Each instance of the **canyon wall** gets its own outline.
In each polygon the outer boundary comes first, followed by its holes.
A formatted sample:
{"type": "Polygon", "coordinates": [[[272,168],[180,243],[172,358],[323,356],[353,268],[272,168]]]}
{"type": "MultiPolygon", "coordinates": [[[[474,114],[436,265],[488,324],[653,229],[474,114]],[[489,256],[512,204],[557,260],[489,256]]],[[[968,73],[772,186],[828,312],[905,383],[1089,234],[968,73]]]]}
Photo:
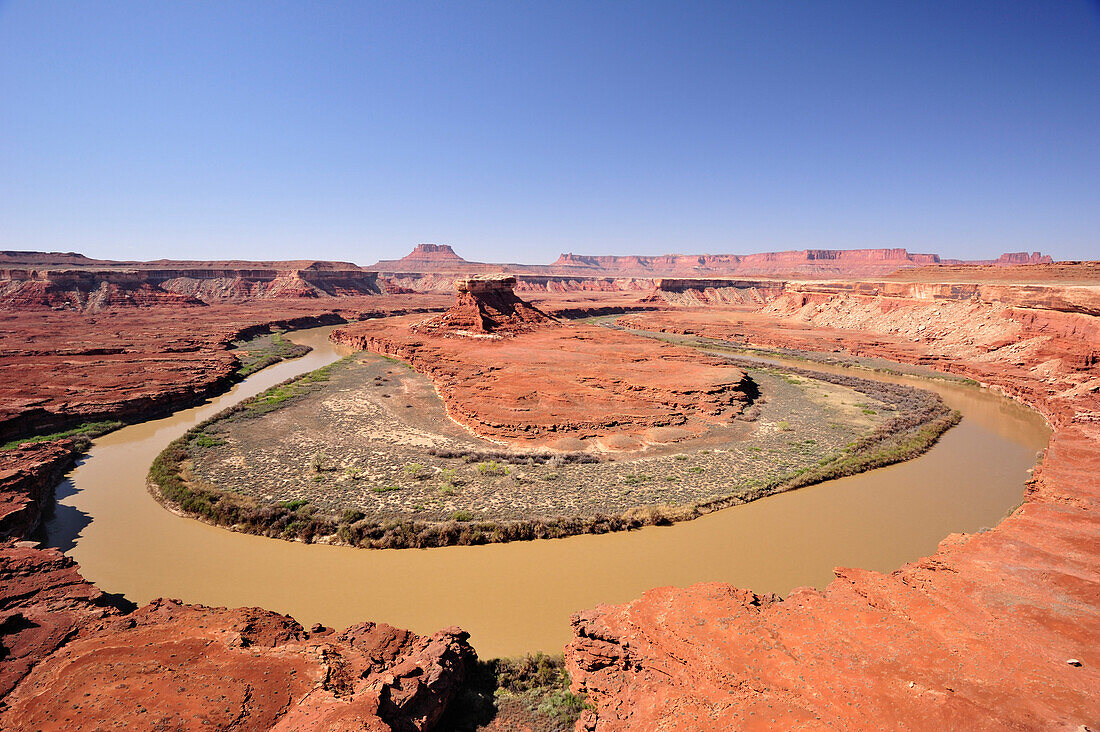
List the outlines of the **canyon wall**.
{"type": "Polygon", "coordinates": [[[311,262],[238,263],[227,262],[93,263],[86,266],[67,268],[55,265],[0,268],[0,310],[69,310],[94,312],[113,307],[146,307],[160,305],[186,307],[218,302],[240,302],[257,299],[300,298],[323,298],[378,294],[380,290],[376,273],[363,270],[349,263],[311,262]]]}
{"type": "MultiPolygon", "coordinates": [[[[574,278],[597,277],[790,277],[855,277],[882,276],[903,269],[942,264],[960,265],[962,260],[942,259],[936,254],[911,253],[902,248],[830,250],[802,250],[741,255],[727,254],[596,256],[563,253],[551,264],[482,263],[464,260],[447,245],[421,244],[402,259],[380,261],[368,268],[384,273],[454,273],[501,271],[517,275],[536,275],[574,278]]],[[[978,260],[970,263],[1005,267],[1051,263],[1053,259],[1037,252],[1030,253],[1005,253],[995,260],[978,260]]]]}
{"type": "Polygon", "coordinates": [[[1100,323],[1094,301],[1080,293],[1013,291],[986,288],[843,291],[796,285],[756,312],[703,309],[627,316],[625,323],[746,343],[818,351],[839,351],[923,364],[973,378],[1033,405],[1056,430],[1027,490],[1024,504],[997,527],[979,534],[948,536],[935,554],[889,573],[837,568],[835,581],[823,590],[796,588],[785,600],[720,583],[656,589],[625,605],[599,607],[573,616],[574,638],[565,651],[576,688],[594,705],[579,727],[600,732],[633,729],[1082,729],[1100,718],[1100,472],[1100,323]]]}
{"type": "MultiPolygon", "coordinates": [[[[476,658],[463,631],[450,627],[427,637],[374,622],[359,623],[339,633],[316,625],[307,631],[289,617],[257,608],[209,608],[161,598],[140,609],[87,583],[74,562],[55,549],[40,549],[31,539],[57,484],[86,446],[78,440],[59,439],[0,451],[0,730],[95,730],[114,726],[134,729],[361,730],[410,732],[431,729],[457,693],[476,658]]],[[[0,439],[68,426],[93,418],[142,419],[190,404],[229,384],[235,364],[226,343],[243,334],[431,309],[431,297],[381,299],[373,296],[337,300],[344,310],[326,309],[323,300],[266,300],[189,309],[170,306],[109,307],[93,315],[66,310],[0,313],[0,439]]]]}

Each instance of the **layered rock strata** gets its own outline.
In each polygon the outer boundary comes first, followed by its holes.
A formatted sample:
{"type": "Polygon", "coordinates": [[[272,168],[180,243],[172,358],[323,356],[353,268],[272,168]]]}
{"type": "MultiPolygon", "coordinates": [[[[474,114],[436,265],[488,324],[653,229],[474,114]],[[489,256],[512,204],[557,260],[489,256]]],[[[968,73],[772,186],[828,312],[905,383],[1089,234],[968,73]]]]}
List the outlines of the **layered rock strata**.
{"type": "Polygon", "coordinates": [[[296,298],[327,298],[378,294],[380,289],[375,272],[365,271],[350,263],[326,262],[104,262],[45,256],[46,262],[0,268],[0,310],[73,310],[92,314],[108,308],[168,305],[176,307],[199,306],[210,303],[296,298]]]}
{"type": "MultiPolygon", "coordinates": [[[[826,590],[798,589],[783,600],[718,583],[654,590],[628,605],[600,607],[573,617],[575,637],[565,651],[577,690],[586,692],[596,708],[582,719],[584,729],[800,729],[855,728],[1079,729],[1100,717],[1100,575],[1100,372],[1095,354],[1100,332],[1096,317],[1081,313],[1015,308],[974,300],[948,302],[842,294],[809,298],[794,292],[758,313],[682,311],[665,328],[742,343],[851,353],[928,364],[969,376],[1025,400],[1045,414],[1056,430],[1020,508],[996,528],[978,535],[948,537],[935,555],[888,574],[842,568],[826,590]]],[[[636,326],[658,319],[641,314],[629,318],[636,326]]]]}
{"type": "Polygon", "coordinates": [[[539,327],[554,324],[553,318],[515,295],[516,277],[504,275],[489,276],[471,276],[455,281],[456,303],[442,314],[419,323],[413,328],[417,332],[463,335],[510,335],[533,330],[539,327]]]}
{"type": "Polygon", "coordinates": [[[268,301],[202,307],[200,311],[165,307],[111,309],[95,315],[64,311],[1,313],[0,322],[0,441],[70,428],[82,422],[115,419],[128,421],[146,418],[192,405],[231,384],[238,361],[227,349],[232,340],[274,327],[298,328],[339,323],[383,315],[431,310],[433,302],[442,310],[447,301],[433,296],[344,297],[338,300],[268,301]]]}
{"type": "Polygon", "coordinates": [[[458,304],[444,316],[425,322],[409,318],[354,324],[335,330],[332,339],[349,346],[403,359],[432,379],[451,417],[480,436],[521,445],[584,449],[582,441],[614,435],[641,435],[654,428],[676,426],[689,436],[736,418],[747,404],[752,386],[745,372],[714,358],[701,357],[694,351],[592,326],[555,324],[539,311],[515,305],[518,316],[495,320],[509,337],[499,337],[499,331],[472,332],[484,310],[467,301],[478,296],[467,290],[459,292],[458,304]]]}

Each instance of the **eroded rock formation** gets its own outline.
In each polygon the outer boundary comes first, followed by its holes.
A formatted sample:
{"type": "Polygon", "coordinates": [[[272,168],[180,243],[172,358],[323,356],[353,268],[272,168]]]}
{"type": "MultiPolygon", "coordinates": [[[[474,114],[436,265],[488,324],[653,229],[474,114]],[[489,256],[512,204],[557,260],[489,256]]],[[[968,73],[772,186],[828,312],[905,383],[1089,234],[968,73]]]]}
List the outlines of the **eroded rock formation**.
{"type": "Polygon", "coordinates": [[[0,264],[10,265],[0,270],[0,310],[70,310],[93,313],[110,308],[167,305],[176,307],[199,306],[209,303],[296,298],[324,298],[376,294],[380,292],[376,273],[363,270],[351,263],[312,261],[261,262],[195,262],[162,260],[158,262],[112,262],[86,259],[76,255],[68,255],[8,252],[8,258],[0,257],[0,264]]]}
{"type": "Polygon", "coordinates": [[[317,627],[308,632],[291,618],[257,608],[211,608],[161,599],[128,613],[79,576],[77,566],[54,550],[41,550],[0,544],[0,628],[4,629],[0,675],[0,727],[6,730],[97,730],[115,726],[134,729],[357,730],[408,732],[431,729],[461,685],[475,657],[464,632],[452,627],[425,638],[384,624],[362,623],[337,633],[317,627]]]}
{"type": "Polygon", "coordinates": [[[414,327],[414,331],[440,334],[511,335],[556,323],[553,318],[515,295],[516,277],[504,275],[484,275],[461,278],[455,281],[456,303],[444,313],[419,323],[414,327]]]}
{"type": "MultiPolygon", "coordinates": [[[[994,529],[977,535],[947,537],[936,554],[888,574],[842,568],[826,590],[797,589],[784,601],[719,583],[654,590],[626,605],[600,607],[574,616],[575,639],[566,650],[576,689],[587,692],[596,709],[582,720],[585,729],[777,729],[859,728],[1078,729],[1100,717],[1100,541],[1100,373],[1096,352],[1100,329],[1095,316],[1058,310],[1015,308],[977,298],[944,299],[839,293],[790,292],[759,313],[687,311],[663,315],[665,329],[741,342],[820,351],[836,350],[932,365],[972,377],[1023,399],[1043,412],[1056,430],[1021,508],[994,529]]],[[[658,320],[648,314],[629,317],[637,325],[658,320]]]]}
{"type": "MultiPolygon", "coordinates": [[[[532,319],[545,320],[541,313],[523,315],[514,325],[504,324],[509,337],[454,337],[473,333],[471,323],[482,317],[480,308],[466,303],[429,325],[408,317],[352,324],[334,331],[333,339],[346,345],[400,358],[433,380],[451,417],[481,436],[528,446],[544,446],[569,450],[586,448],[585,440],[597,440],[605,449],[636,449],[649,440],[657,440],[655,430],[674,426],[684,439],[730,421],[742,412],[752,385],[745,372],[714,358],[701,357],[694,351],[598,327],[577,324],[531,327],[532,319]]],[[[459,292],[460,303],[471,293],[459,292]]]]}

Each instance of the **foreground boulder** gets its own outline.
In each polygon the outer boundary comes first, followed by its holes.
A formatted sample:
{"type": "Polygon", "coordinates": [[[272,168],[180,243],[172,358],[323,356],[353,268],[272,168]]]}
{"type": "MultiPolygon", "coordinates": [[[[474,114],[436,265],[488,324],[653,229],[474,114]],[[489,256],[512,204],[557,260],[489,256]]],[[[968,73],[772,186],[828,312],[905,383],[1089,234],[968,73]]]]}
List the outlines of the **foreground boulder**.
{"type": "Polygon", "coordinates": [[[338,633],[317,626],[307,633],[293,618],[257,608],[210,608],[161,599],[130,613],[80,577],[75,564],[57,551],[35,549],[9,542],[0,551],[0,730],[95,730],[109,728],[195,730],[358,730],[416,732],[432,729],[462,684],[468,667],[477,659],[463,631],[452,627],[425,638],[384,624],[362,623],[338,633]]]}

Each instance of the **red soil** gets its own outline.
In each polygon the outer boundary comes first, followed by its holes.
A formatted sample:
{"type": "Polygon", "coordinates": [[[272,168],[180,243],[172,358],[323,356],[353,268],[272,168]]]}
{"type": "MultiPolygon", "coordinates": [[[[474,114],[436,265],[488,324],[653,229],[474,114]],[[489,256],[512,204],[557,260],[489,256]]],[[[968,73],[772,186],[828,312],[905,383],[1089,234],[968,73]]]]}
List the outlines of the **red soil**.
{"type": "MultiPolygon", "coordinates": [[[[7,730],[99,729],[115,725],[145,729],[313,729],[428,730],[459,687],[472,654],[463,632],[451,628],[426,639],[385,625],[361,624],[339,634],[306,632],[291,619],[263,610],[206,608],[162,600],[129,613],[80,576],[76,565],[58,552],[11,540],[0,543],[0,728],[7,730]]],[[[272,324],[303,325],[431,307],[432,298],[343,298],[337,310],[300,302],[251,303],[236,307],[112,309],[93,317],[70,312],[3,314],[0,406],[5,436],[62,427],[93,418],[138,418],[187,405],[224,386],[236,363],[224,346],[237,335],[272,324]]],[[[0,452],[0,536],[28,537],[38,523],[41,506],[74,459],[72,441],[60,440],[0,452]]]]}
{"type": "Polygon", "coordinates": [[[593,326],[569,324],[520,332],[508,337],[463,337],[419,327],[420,319],[414,316],[351,324],[334,331],[332,338],[347,345],[401,358],[433,380],[451,417],[485,438],[528,446],[546,446],[562,449],[585,449],[585,440],[596,440],[606,449],[636,449],[641,441],[666,441],[659,428],[676,426],[680,437],[688,437],[727,423],[741,412],[747,399],[744,372],[715,359],[701,358],[693,351],[593,326]]]}
{"type": "Polygon", "coordinates": [[[975,378],[1020,397],[1043,412],[1056,430],[1022,507],[996,528],[981,535],[948,537],[937,554],[887,574],[842,568],[826,590],[798,589],[783,601],[719,583],[653,590],[628,605],[600,607],[574,616],[575,638],[566,651],[576,690],[587,692],[596,709],[581,721],[586,729],[807,729],[844,728],[979,729],[1077,729],[1100,719],[1100,477],[1100,369],[1097,358],[1100,324],[1093,315],[1008,307],[992,302],[791,293],[757,314],[714,309],[628,316],[636,324],[756,344],[851,353],[928,364],[975,378]]]}
{"type": "Polygon", "coordinates": [[[698,435],[739,415],[747,401],[745,373],[716,359],[700,358],[692,351],[592,326],[560,323],[514,295],[515,277],[497,277],[459,279],[455,304],[443,314],[427,319],[399,318],[354,324],[333,331],[332,339],[350,346],[401,358],[432,379],[451,417],[481,436],[501,441],[571,450],[587,448],[595,440],[606,450],[635,450],[647,442],[667,442],[673,426],[677,439],[698,435]]]}
{"type": "Polygon", "coordinates": [[[226,387],[236,366],[235,357],[226,351],[226,345],[241,333],[268,324],[297,327],[341,322],[362,317],[443,306],[448,301],[427,296],[392,296],[383,297],[351,297],[328,300],[279,300],[185,308],[152,307],[112,309],[94,316],[66,311],[0,313],[0,441],[34,432],[64,429],[80,422],[112,418],[137,420],[192,404],[208,394],[226,387]]]}

